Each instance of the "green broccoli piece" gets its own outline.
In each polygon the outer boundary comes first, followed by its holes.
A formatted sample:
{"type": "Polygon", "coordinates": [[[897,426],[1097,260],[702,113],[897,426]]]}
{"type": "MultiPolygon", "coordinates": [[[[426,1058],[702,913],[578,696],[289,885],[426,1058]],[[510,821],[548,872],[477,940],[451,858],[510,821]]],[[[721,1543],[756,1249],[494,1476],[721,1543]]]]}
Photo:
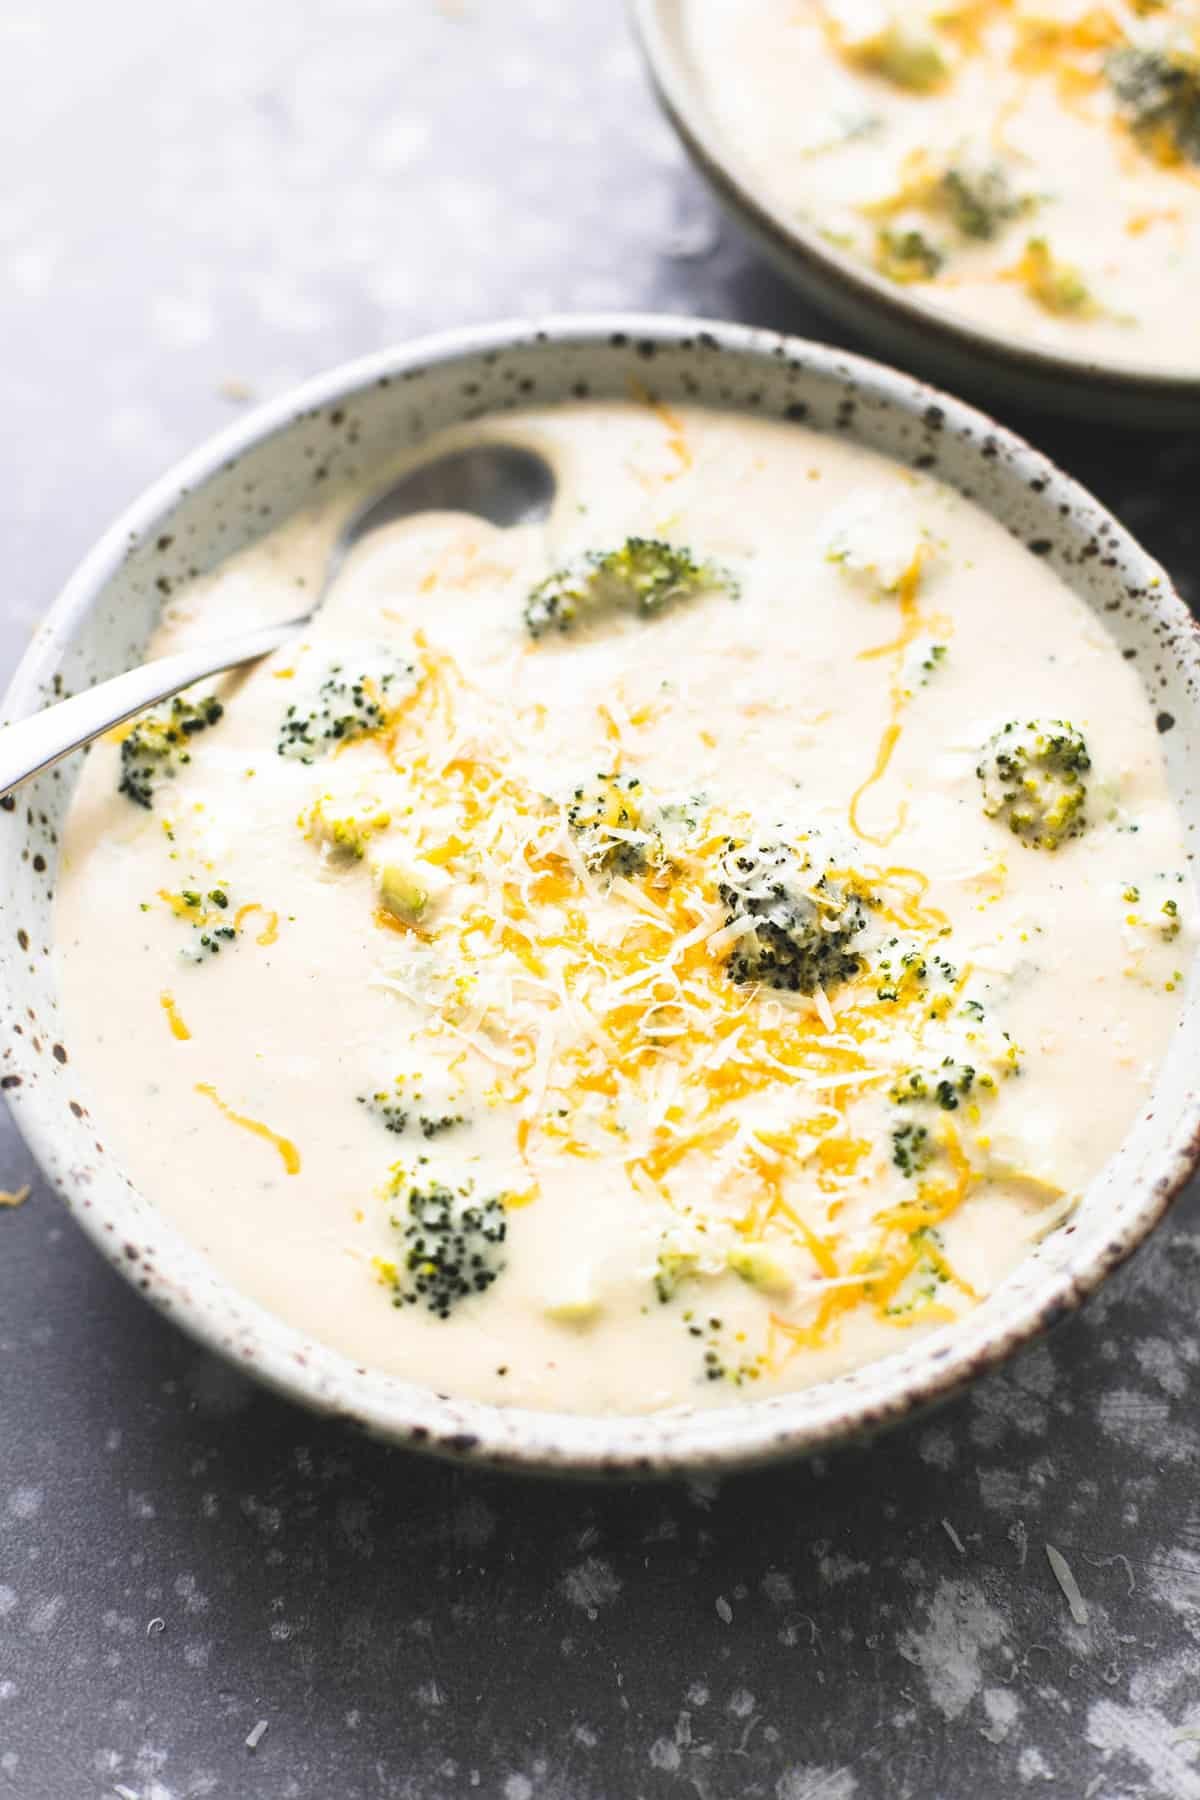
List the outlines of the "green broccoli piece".
{"type": "Polygon", "coordinates": [[[915,944],[905,944],[899,938],[891,938],[883,944],[875,969],[880,984],[876,990],[877,1000],[892,1003],[923,990],[928,982],[944,987],[953,987],[957,980],[957,970],[948,960],[915,944]]]}
{"type": "Polygon", "coordinates": [[[860,971],[864,958],[849,944],[868,922],[864,898],[816,870],[812,858],[781,842],[742,843],[731,840],[720,864],[717,891],[731,928],[753,922],[736,937],[727,965],[728,975],[738,983],[761,983],[775,988],[812,994],[819,986],[827,991],[860,971]]]}
{"type": "Polygon", "coordinates": [[[364,858],[371,839],[390,825],[392,817],[373,802],[358,812],[350,810],[339,811],[339,802],[331,795],[323,794],[314,803],[307,815],[302,815],[300,823],[305,827],[306,836],[321,847],[331,859],[344,863],[360,861],[364,858]]]}
{"type": "Polygon", "coordinates": [[[507,1219],[501,1198],[493,1197],[475,1203],[470,1184],[455,1191],[437,1182],[423,1189],[412,1185],[404,1196],[404,1214],[391,1220],[405,1247],[402,1270],[396,1271],[394,1304],[422,1304],[437,1317],[447,1319],[462,1300],[486,1291],[507,1267],[502,1248],[507,1238],[507,1219]]]}
{"type": "Polygon", "coordinates": [[[568,826],[579,839],[588,866],[608,874],[627,877],[642,873],[662,850],[655,829],[657,809],[638,777],[601,773],[592,780],[575,788],[566,812],[568,826]]]}
{"type": "Polygon", "coordinates": [[[437,1115],[419,1114],[418,1123],[423,1137],[428,1140],[440,1135],[463,1123],[463,1114],[443,1114],[437,1115]]]}
{"type": "Polygon", "coordinates": [[[895,1126],[892,1131],[892,1160],[897,1169],[906,1177],[914,1178],[927,1168],[935,1155],[935,1148],[927,1127],[908,1121],[895,1126]]]}
{"type": "Polygon", "coordinates": [[[552,631],[565,633],[590,620],[615,611],[630,611],[642,618],[655,617],[672,605],[720,589],[735,598],[737,587],[729,573],[711,561],[699,562],[687,550],[658,539],[630,537],[621,548],[607,552],[589,552],[547,577],[530,592],[523,609],[526,629],[535,641],[552,631]]]}
{"type": "Polygon", "coordinates": [[[277,754],[307,763],[328,752],[335,744],[368,736],[384,728],[392,718],[398,701],[411,691],[418,675],[412,665],[402,664],[374,674],[347,675],[342,665],[334,664],[321,685],[313,708],[307,714],[295,702],[287,708],[278,736],[277,754]]]}
{"type": "Polygon", "coordinates": [[[946,261],[944,252],[917,229],[896,230],[884,228],[877,233],[874,259],[876,271],[893,281],[902,285],[931,280],[941,271],[946,261]]]}
{"type": "Polygon", "coordinates": [[[442,1095],[427,1098],[420,1086],[410,1085],[406,1077],[400,1075],[390,1087],[357,1096],[358,1103],[391,1134],[403,1135],[412,1122],[427,1141],[439,1136],[464,1122],[463,1114],[434,1110],[439,1105],[445,1105],[442,1095]],[[430,1110],[416,1110],[423,1102],[430,1110]]]}
{"type": "Polygon", "coordinates": [[[780,1260],[761,1244],[742,1246],[728,1252],[726,1259],[728,1269],[749,1285],[776,1299],[785,1299],[793,1292],[794,1282],[791,1272],[780,1260]]]}
{"type": "Polygon", "coordinates": [[[889,1095],[896,1104],[927,1103],[948,1111],[957,1110],[961,1098],[970,1093],[976,1081],[976,1070],[972,1066],[955,1062],[953,1058],[947,1056],[939,1067],[930,1073],[911,1068],[895,1082],[889,1095]]]}
{"type": "Polygon", "coordinates": [[[848,62],[905,90],[923,94],[933,92],[949,79],[950,68],[936,37],[904,18],[901,8],[899,17],[889,17],[881,27],[853,37],[842,36],[842,52],[848,62]]]}
{"type": "Polygon", "coordinates": [[[1032,203],[1028,198],[1015,195],[1006,171],[996,163],[980,168],[971,168],[956,164],[947,168],[940,178],[938,196],[941,205],[960,234],[973,240],[988,241],[994,239],[1005,225],[1028,211],[1032,203]]]}
{"type": "Polygon", "coordinates": [[[237,928],[229,924],[215,925],[207,922],[197,923],[197,937],[189,951],[183,952],[187,960],[199,962],[218,954],[220,950],[236,941],[238,936],[237,928]]]}
{"type": "Polygon", "coordinates": [[[1022,284],[1030,298],[1044,310],[1055,316],[1085,318],[1096,317],[1101,310],[1082,274],[1075,266],[1062,261],[1054,255],[1046,238],[1038,236],[1028,239],[1022,257],[1008,274],[1022,284]]]}
{"type": "Polygon", "coordinates": [[[396,861],[378,865],[374,871],[378,895],[383,910],[415,931],[425,930],[450,885],[449,880],[441,870],[420,858],[405,862],[396,861]]]}
{"type": "Polygon", "coordinates": [[[216,887],[205,893],[192,889],[184,889],[176,895],[166,896],[176,917],[188,923],[192,929],[190,942],[181,951],[182,960],[195,963],[203,962],[215,956],[239,938],[238,929],[228,918],[230,903],[226,889],[216,887]]]}
{"type": "Polygon", "coordinates": [[[922,1227],[909,1234],[909,1244],[916,1249],[927,1243],[931,1249],[922,1255],[894,1299],[885,1309],[885,1317],[903,1317],[918,1314],[937,1300],[940,1288],[949,1279],[939,1257],[944,1244],[941,1234],[933,1227],[922,1227]]]}
{"type": "Polygon", "coordinates": [[[1162,49],[1124,48],[1114,51],[1106,61],[1106,74],[1117,100],[1134,133],[1148,151],[1164,162],[1184,160],[1200,163],[1200,55],[1182,46],[1162,49]]]}
{"type": "Polygon", "coordinates": [[[983,788],[983,813],[1003,823],[1028,848],[1055,851],[1064,841],[1082,835],[1087,826],[1085,778],[1092,765],[1083,736],[1067,721],[1009,722],[988,741],[976,771],[983,788]]]}
{"type": "Polygon", "coordinates": [[[408,1121],[408,1108],[399,1101],[398,1089],[377,1091],[371,1094],[358,1096],[358,1103],[366,1108],[370,1114],[380,1122],[387,1131],[399,1135],[405,1132],[408,1121]]]}
{"type": "Polygon", "coordinates": [[[200,732],[216,725],[223,716],[224,708],[213,696],[207,696],[196,703],[178,694],[171,701],[168,710],[143,714],[121,743],[119,792],[138,805],[151,810],[155,787],[161,780],[174,778],[180,768],[191,761],[190,740],[200,732]]]}
{"type": "Polygon", "coordinates": [[[696,1274],[699,1259],[696,1253],[676,1250],[667,1250],[659,1253],[653,1287],[661,1304],[669,1303],[677,1294],[681,1285],[696,1274]]]}

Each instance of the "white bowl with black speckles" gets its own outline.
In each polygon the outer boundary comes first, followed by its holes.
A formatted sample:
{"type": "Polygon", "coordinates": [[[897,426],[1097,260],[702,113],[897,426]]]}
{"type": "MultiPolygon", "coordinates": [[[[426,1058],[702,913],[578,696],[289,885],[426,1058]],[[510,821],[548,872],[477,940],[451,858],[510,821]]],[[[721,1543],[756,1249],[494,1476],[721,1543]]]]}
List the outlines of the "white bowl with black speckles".
{"type": "MultiPolygon", "coordinates": [[[[746,409],[852,439],[959,487],[1052,565],[1092,609],[1144,678],[1159,722],[1171,785],[1192,845],[1200,819],[1200,656],[1195,625],[1162,572],[1099,504],[1033,450],[977,412],[898,373],[829,348],[739,327],[657,317],[601,317],[465,330],[350,364],[257,411],[193,455],[134,504],[87,557],[41,625],[6,695],[6,720],[136,663],[157,620],[164,587],[212,565],[274,526],[310,495],[314,481],[355,477],[435,430],[524,404],[628,396],[633,376],[663,399],[746,409]]],[[[967,1318],[856,1372],[800,1393],[681,1416],[576,1417],[466,1403],[352,1364],[244,1297],[134,1188],[107,1145],[103,1114],[78,1078],[57,1018],[53,899],[62,822],[78,769],[77,758],[30,785],[0,812],[0,973],[3,995],[2,1086],[31,1149],[81,1225],[120,1272],[197,1339],[288,1396],[394,1442],[492,1464],[549,1472],[645,1474],[724,1469],[807,1452],[874,1431],[952,1392],[1074,1308],[1154,1227],[1200,1157],[1200,1012],[1194,987],[1148,1106],[1075,1215],[967,1318]]]]}
{"type": "Polygon", "coordinates": [[[1003,404],[1020,404],[1115,423],[1175,428],[1200,422],[1200,371],[1180,365],[1150,369],[1049,349],[991,326],[954,315],[924,299],[918,285],[898,286],[831,242],[767,193],[714,120],[685,39],[684,12],[689,0],[627,0],[634,31],[663,111],[720,204],[798,291],[890,358],[1003,404]]]}

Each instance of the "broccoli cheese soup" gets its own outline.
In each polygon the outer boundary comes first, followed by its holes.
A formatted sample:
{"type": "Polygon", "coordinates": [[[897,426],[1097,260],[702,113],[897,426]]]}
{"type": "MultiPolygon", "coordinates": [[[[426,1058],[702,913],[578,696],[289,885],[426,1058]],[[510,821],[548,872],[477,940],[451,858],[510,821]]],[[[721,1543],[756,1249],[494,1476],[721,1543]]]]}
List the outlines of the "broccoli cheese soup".
{"type": "MultiPolygon", "coordinates": [[[[954,1324],[1069,1212],[1142,1109],[1181,1006],[1194,906],[1152,716],[1132,666],[1050,567],[948,486],[794,425],[632,402],[534,411],[440,439],[428,454],[491,432],[541,449],[559,478],[550,520],[504,533],[470,516],[423,515],[360,545],[302,638],[245,674],[182,696],[92,751],[69,815],[58,904],[57,959],[75,1065],[130,1176],[238,1288],[355,1362],[489,1402],[602,1413],[730,1404],[822,1379],[954,1324]]],[[[155,651],[214,638],[224,627],[293,615],[358,493],[294,520],[168,600],[155,651]]]]}
{"type": "Polygon", "coordinates": [[[714,123],[749,178],[778,208],[922,300],[1015,339],[1104,363],[1200,371],[1200,331],[1194,299],[1200,280],[1200,5],[1185,0],[853,0],[686,0],[683,16],[688,47],[714,123]]]}

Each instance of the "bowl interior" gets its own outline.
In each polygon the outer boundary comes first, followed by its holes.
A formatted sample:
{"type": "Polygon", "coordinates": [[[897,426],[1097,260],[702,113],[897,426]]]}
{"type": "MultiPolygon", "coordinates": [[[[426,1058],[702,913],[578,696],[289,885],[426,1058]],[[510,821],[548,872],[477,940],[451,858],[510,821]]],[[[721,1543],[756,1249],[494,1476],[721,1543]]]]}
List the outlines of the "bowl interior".
{"type": "MultiPolygon", "coordinates": [[[[662,398],[758,412],[852,439],[957,485],[1047,560],[1091,607],[1145,679],[1190,847],[1200,821],[1195,775],[1200,729],[1196,628],[1159,569],[1085,492],[983,416],[901,375],[827,349],[736,327],[640,318],[579,321],[460,334],[350,366],[253,415],[158,484],[116,525],[77,572],[34,639],[6,699],[11,719],[139,660],[166,592],[269,530],[323,484],[356,478],[440,428],[527,405],[630,396],[632,382],[662,398]]],[[[811,1448],[872,1428],[946,1392],[1029,1337],[1094,1286],[1146,1234],[1193,1166],[1200,1122],[1193,1072],[1200,1061],[1200,1016],[1193,992],[1148,1107],[1071,1222],[1048,1238],[992,1297],[955,1330],[932,1335],[867,1368],[805,1392],[698,1414],[599,1419],[501,1409],[453,1400],[351,1364],[236,1293],[131,1184],[105,1143],[104,1119],[79,1081],[60,1029],[52,952],[58,844],[79,758],[29,785],[0,810],[0,981],[3,997],[3,1084],[25,1136],[81,1223],[118,1268],[199,1339],[290,1395],[396,1441],[512,1465],[564,1470],[654,1471],[742,1463],[811,1448]]]]}
{"type": "Polygon", "coordinates": [[[932,367],[1011,401],[1015,376],[1018,396],[1044,402],[1051,394],[1080,413],[1109,417],[1114,400],[1131,422],[1170,425],[1200,416],[1200,372],[1167,362],[1150,364],[1046,348],[929,304],[915,287],[898,287],[797,219],[765,189],[714,119],[689,50],[684,20],[688,0],[630,0],[633,21],[661,101],[695,160],[725,205],[749,228],[775,262],[809,297],[918,367],[932,367]]]}

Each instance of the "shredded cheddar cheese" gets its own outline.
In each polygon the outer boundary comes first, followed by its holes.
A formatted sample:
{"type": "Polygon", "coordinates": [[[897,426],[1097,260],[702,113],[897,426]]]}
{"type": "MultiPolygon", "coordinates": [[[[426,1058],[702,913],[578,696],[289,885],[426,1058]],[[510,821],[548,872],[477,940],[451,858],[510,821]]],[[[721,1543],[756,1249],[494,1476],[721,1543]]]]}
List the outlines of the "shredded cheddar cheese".
{"type": "MultiPolygon", "coordinates": [[[[691,1229],[711,1230],[692,1199],[701,1166],[714,1184],[717,1205],[747,1244],[767,1246],[778,1233],[813,1263],[810,1294],[781,1329],[794,1347],[821,1342],[861,1302],[891,1318],[898,1294],[915,1269],[964,1296],[971,1293],[929,1235],[962,1204],[975,1179],[958,1134],[948,1127],[940,1138],[952,1176],[922,1180],[910,1205],[879,1213],[869,1250],[842,1241],[838,1222],[846,1200],[878,1171],[879,1146],[848,1128],[847,1109],[857,1095],[886,1080],[900,1057],[913,1055],[964,992],[970,970],[933,996],[909,971],[883,999],[866,964],[834,997],[783,995],[757,1000],[730,980],[724,965],[735,940],[717,900],[717,866],[730,837],[749,830],[746,820],[700,807],[670,857],[613,879],[606,891],[582,861],[560,807],[519,774],[499,722],[448,654],[420,646],[425,673],[418,700],[374,735],[393,770],[404,777],[412,821],[406,836],[416,860],[445,870],[453,891],[471,873],[456,905],[416,928],[381,907],[376,924],[414,946],[423,943],[425,1029],[433,1043],[461,1044],[495,1071],[490,1105],[515,1111],[515,1147],[537,1190],[537,1175],[558,1157],[590,1158],[619,1148],[633,1188],[658,1199],[691,1229]],[[811,1159],[819,1205],[801,1202],[796,1177],[811,1159]]],[[[927,956],[951,929],[919,868],[835,863],[824,878],[866,896],[882,928],[896,928],[927,947],[927,956]]],[[[890,657],[892,718],[869,782],[884,774],[909,700],[900,680],[900,660],[925,623],[918,599],[924,548],[898,582],[901,633],[869,654],[890,657]]],[[[620,846],[623,828],[607,823],[599,843],[620,846]]]]}
{"type": "Polygon", "coordinates": [[[194,1090],[213,1102],[230,1122],[270,1143],[280,1156],[287,1174],[293,1176],[299,1174],[301,1167],[301,1158],[295,1144],[263,1123],[238,1112],[224,1101],[211,1084],[197,1083],[194,1090]]]}
{"type": "Polygon", "coordinates": [[[160,996],[160,1004],[166,1016],[169,1027],[173,1037],[181,1041],[188,1041],[192,1035],[180,1013],[173,995],[164,989],[160,996]]]}

